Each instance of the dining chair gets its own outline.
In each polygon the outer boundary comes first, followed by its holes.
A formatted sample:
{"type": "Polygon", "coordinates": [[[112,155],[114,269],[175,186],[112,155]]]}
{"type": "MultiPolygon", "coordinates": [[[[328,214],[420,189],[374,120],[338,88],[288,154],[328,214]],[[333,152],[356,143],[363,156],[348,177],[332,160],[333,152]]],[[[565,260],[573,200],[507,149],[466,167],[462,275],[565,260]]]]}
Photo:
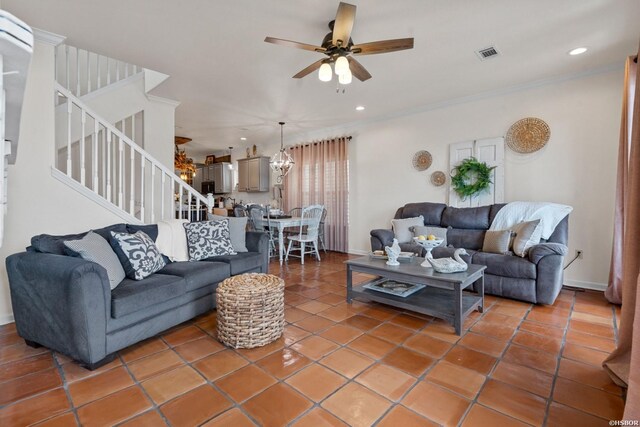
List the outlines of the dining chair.
{"type": "MultiPolygon", "coordinates": [[[[295,226],[297,227],[288,227],[283,230],[283,234],[287,237],[293,235],[299,235],[300,233],[300,226],[295,226]]],[[[300,217],[302,212],[303,207],[296,207],[288,211],[287,215],[293,217],[300,217]]]]}
{"type": "Polygon", "coordinates": [[[247,211],[245,206],[241,205],[237,205],[233,207],[234,216],[237,217],[246,217],[248,216],[247,211]]]}
{"type": "Polygon", "coordinates": [[[300,217],[303,208],[301,207],[296,207],[289,210],[288,215],[292,217],[300,217]]]}
{"type": "MultiPolygon", "coordinates": [[[[302,209],[301,214],[301,227],[298,235],[293,235],[288,237],[289,241],[286,254],[287,261],[292,251],[300,251],[301,264],[304,264],[304,254],[315,254],[318,261],[321,260],[318,249],[318,230],[324,206],[320,205],[312,205],[302,209]],[[307,250],[307,244],[312,244],[312,249],[307,250]]],[[[299,255],[291,255],[297,257],[299,255]]]]}
{"type": "Polygon", "coordinates": [[[268,233],[269,241],[269,257],[276,256],[276,247],[274,235],[274,226],[272,228],[269,214],[269,210],[258,205],[251,205],[248,209],[251,220],[255,231],[264,232],[268,233]],[[263,221],[265,217],[267,221],[266,226],[263,221]]]}
{"type": "Polygon", "coordinates": [[[322,215],[320,221],[318,232],[318,238],[324,252],[325,253],[326,253],[326,249],[324,241],[325,233],[325,222],[327,214],[327,210],[324,206],[323,209],[322,215]]]}

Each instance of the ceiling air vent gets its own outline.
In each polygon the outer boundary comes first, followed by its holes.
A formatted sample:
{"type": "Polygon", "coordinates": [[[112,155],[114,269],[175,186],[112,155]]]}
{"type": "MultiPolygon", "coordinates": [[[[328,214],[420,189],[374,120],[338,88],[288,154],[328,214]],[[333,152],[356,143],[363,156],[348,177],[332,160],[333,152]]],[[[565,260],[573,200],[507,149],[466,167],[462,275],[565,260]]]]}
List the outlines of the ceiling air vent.
{"type": "Polygon", "coordinates": [[[499,55],[498,51],[494,46],[476,51],[476,53],[480,59],[481,60],[485,60],[499,55]]]}

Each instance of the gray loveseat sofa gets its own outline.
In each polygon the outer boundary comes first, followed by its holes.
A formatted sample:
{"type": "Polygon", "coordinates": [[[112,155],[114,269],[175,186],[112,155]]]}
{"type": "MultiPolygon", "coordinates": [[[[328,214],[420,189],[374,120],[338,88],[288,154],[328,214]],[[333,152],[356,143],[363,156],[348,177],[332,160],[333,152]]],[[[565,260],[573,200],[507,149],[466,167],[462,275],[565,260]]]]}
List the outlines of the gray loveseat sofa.
{"type": "MultiPolygon", "coordinates": [[[[464,261],[485,266],[485,293],[541,304],[553,304],[561,289],[563,282],[563,259],[567,252],[568,230],[568,215],[560,222],[548,240],[532,247],[525,258],[517,256],[482,252],[485,233],[490,226],[497,213],[506,204],[497,204],[473,208],[454,208],[444,204],[424,202],[407,204],[397,210],[394,219],[411,218],[423,215],[425,225],[447,228],[447,239],[448,247],[439,247],[432,250],[434,258],[451,257],[455,248],[465,248],[469,254],[464,261]]],[[[392,244],[394,234],[393,230],[379,229],[371,231],[371,250],[380,250],[392,244]]],[[[405,243],[400,245],[403,251],[415,252],[424,256],[423,248],[414,243],[405,243]]]]}
{"type": "MultiPolygon", "coordinates": [[[[268,272],[268,238],[266,233],[246,232],[247,252],[210,258],[195,262],[170,262],[163,269],[140,281],[125,278],[112,292],[105,269],[96,263],[65,255],[63,241],[81,239],[86,233],[62,236],[40,235],[32,238],[31,245],[26,251],[9,256],[6,260],[13,310],[18,333],[31,346],[44,346],[68,356],[90,369],[94,369],[114,359],[115,352],[215,308],[215,293],[218,283],[232,275],[248,272],[268,272]]],[[[116,224],[94,232],[106,238],[111,231],[132,233],[143,229],[154,241],[157,236],[157,225],[142,226],[116,224]]]]}

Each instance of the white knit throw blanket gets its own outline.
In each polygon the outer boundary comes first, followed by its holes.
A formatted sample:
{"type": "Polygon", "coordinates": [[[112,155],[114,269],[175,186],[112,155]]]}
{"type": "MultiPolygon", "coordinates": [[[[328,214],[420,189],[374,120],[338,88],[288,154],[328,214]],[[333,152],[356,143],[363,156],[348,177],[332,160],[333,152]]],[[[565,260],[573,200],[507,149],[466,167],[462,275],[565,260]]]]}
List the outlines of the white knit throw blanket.
{"type": "Polygon", "coordinates": [[[553,203],[543,202],[529,202],[518,201],[509,203],[498,212],[491,225],[489,230],[510,230],[516,225],[520,223],[539,219],[542,230],[542,238],[545,240],[549,238],[557,226],[573,209],[571,206],[553,203]]]}
{"type": "Polygon", "coordinates": [[[172,261],[188,261],[189,259],[185,228],[184,230],[183,224],[189,221],[185,219],[170,219],[172,220],[160,221],[158,223],[158,236],[156,240],[156,244],[161,253],[165,255],[172,261]]]}

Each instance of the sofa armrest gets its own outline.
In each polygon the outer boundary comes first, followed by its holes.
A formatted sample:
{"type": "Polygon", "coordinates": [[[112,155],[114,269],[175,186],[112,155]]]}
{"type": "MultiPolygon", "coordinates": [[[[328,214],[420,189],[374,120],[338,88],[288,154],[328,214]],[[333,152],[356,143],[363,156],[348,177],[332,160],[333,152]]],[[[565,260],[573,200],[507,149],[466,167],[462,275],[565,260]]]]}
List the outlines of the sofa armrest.
{"type": "Polygon", "coordinates": [[[98,362],[106,357],[106,326],[110,311],[111,292],[106,270],[96,263],[73,257],[35,252],[23,252],[7,257],[6,263],[14,315],[19,335],[26,339],[53,349],[79,361],[89,364],[98,362]]]}
{"type": "Polygon", "coordinates": [[[385,229],[375,229],[370,231],[371,239],[371,243],[372,251],[379,250],[383,250],[385,246],[390,246],[395,236],[393,230],[385,229]]]}
{"type": "Polygon", "coordinates": [[[536,265],[536,302],[540,304],[553,304],[562,288],[563,282],[563,260],[569,249],[564,244],[554,243],[543,243],[534,246],[529,250],[528,259],[536,265]]]}
{"type": "Polygon", "coordinates": [[[529,261],[537,265],[543,257],[550,255],[555,255],[564,256],[568,253],[568,249],[565,245],[558,243],[543,243],[541,244],[535,245],[529,249],[528,255],[529,261]]]}
{"type": "Polygon", "coordinates": [[[264,232],[252,231],[246,231],[246,246],[249,252],[259,252],[263,256],[261,272],[264,273],[268,273],[269,261],[269,240],[268,233],[264,232]]]}

